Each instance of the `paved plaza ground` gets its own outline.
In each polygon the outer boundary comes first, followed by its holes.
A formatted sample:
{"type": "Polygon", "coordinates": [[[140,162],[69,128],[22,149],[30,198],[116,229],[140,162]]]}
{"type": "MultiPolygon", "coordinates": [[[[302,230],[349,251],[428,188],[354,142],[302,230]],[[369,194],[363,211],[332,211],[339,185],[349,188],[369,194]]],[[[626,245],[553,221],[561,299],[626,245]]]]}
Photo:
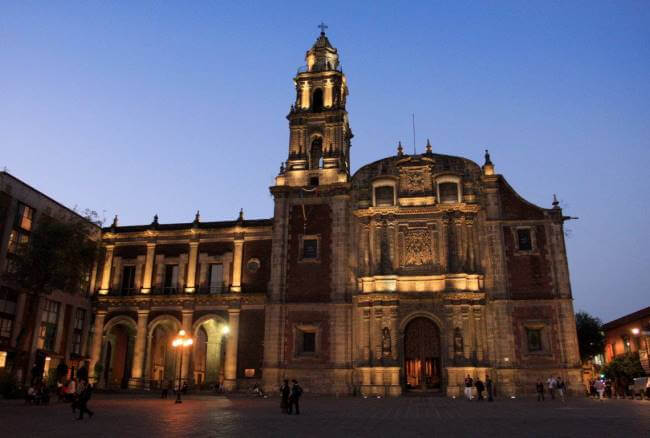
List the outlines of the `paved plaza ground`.
{"type": "Polygon", "coordinates": [[[74,421],[69,405],[55,402],[48,406],[26,406],[21,403],[0,401],[0,436],[5,437],[176,437],[283,437],[351,437],[356,436],[379,437],[415,436],[526,437],[650,437],[650,401],[632,400],[607,400],[603,402],[587,399],[573,399],[564,404],[558,401],[539,403],[532,399],[498,400],[492,403],[433,397],[404,397],[395,399],[302,397],[302,416],[290,416],[279,414],[279,398],[261,399],[238,397],[187,396],[182,404],[174,404],[173,398],[162,400],[151,396],[122,394],[114,395],[96,394],[89,406],[97,414],[91,419],[74,421]]]}

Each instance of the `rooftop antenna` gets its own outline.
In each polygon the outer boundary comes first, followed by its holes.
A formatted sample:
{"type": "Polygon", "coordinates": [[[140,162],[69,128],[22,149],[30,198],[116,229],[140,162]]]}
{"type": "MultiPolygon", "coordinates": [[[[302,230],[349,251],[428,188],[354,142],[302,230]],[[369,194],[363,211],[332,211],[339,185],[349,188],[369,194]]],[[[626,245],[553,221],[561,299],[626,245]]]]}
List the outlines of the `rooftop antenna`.
{"type": "Polygon", "coordinates": [[[413,135],[413,139],[414,155],[416,155],[416,147],[415,122],[414,113],[412,113],[412,123],[413,135]]]}

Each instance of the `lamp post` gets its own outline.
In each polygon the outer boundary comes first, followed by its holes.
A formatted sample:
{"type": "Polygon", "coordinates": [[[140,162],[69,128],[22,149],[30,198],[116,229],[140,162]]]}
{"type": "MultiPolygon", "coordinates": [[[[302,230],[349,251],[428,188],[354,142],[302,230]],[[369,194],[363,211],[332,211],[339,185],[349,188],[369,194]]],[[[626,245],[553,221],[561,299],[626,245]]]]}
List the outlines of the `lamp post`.
{"type": "Polygon", "coordinates": [[[178,334],[176,338],[173,339],[172,344],[173,347],[178,349],[180,355],[179,372],[179,380],[178,384],[177,395],[175,403],[182,403],[181,396],[182,370],[182,366],[183,354],[184,348],[189,347],[194,343],[191,337],[188,337],[185,331],[181,329],[178,334]]]}
{"type": "Polygon", "coordinates": [[[639,357],[641,364],[643,368],[646,373],[650,373],[650,343],[648,340],[650,336],[650,325],[643,330],[637,327],[631,329],[632,334],[637,338],[636,344],[638,349],[639,357]]]}

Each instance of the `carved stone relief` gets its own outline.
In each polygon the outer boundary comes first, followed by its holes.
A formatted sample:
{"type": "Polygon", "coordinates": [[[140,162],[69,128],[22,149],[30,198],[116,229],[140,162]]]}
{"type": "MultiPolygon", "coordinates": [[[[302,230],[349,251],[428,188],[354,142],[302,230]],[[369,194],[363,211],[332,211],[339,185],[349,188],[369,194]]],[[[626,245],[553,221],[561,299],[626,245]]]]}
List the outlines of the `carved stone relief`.
{"type": "Polygon", "coordinates": [[[432,264],[432,256],[431,239],[429,231],[425,229],[419,229],[415,230],[410,230],[404,234],[405,244],[405,266],[420,266],[432,264]]]}

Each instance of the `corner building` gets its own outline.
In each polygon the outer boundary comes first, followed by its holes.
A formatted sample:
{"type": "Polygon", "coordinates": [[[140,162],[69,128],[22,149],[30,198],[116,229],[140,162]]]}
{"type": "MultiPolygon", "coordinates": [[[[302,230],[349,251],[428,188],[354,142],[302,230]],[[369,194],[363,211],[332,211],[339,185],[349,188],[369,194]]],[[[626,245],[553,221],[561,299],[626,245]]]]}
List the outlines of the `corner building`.
{"type": "Polygon", "coordinates": [[[259,380],[267,391],[276,390],[283,378],[297,378],[309,392],[398,396],[406,391],[437,392],[459,396],[466,374],[483,379],[489,373],[500,396],[533,392],[535,379],[561,375],[575,391],[580,387],[580,364],[563,230],[564,217],[556,201],[549,210],[524,201],[495,170],[487,151],[483,167],[468,159],[434,153],[428,143],[423,154],[407,156],[399,145],[396,155],[373,162],[350,174],[351,133],[346,106],[348,90],[337,52],[323,32],[306,55],[307,64],[295,76],[296,98],[288,116],[290,132],[288,156],[271,190],[275,203],[273,219],[218,222],[201,222],[198,212],[194,223],[149,225],[105,228],[103,238],[106,255],[98,276],[97,310],[94,341],[93,363],[101,363],[96,378],[107,385],[154,387],[179,375],[198,386],[221,382],[229,390],[248,387],[259,380]],[[191,333],[196,342],[179,369],[169,341],[181,327],[191,333]]]}

